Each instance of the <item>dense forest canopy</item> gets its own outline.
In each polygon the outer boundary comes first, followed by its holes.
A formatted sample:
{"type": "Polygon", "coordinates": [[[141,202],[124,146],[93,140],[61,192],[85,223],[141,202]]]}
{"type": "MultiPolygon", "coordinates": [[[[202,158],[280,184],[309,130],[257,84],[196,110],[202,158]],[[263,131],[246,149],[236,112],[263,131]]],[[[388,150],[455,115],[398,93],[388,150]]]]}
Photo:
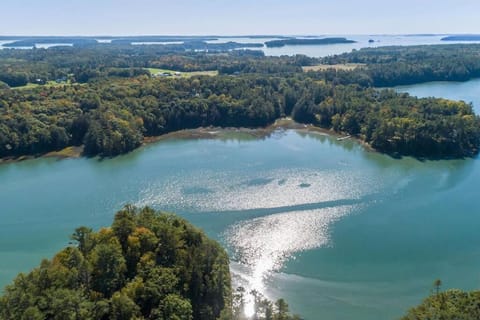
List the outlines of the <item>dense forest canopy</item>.
{"type": "Polygon", "coordinates": [[[409,310],[402,320],[418,320],[433,319],[456,320],[475,320],[480,319],[480,291],[475,291],[467,292],[456,289],[452,289],[442,292],[438,291],[427,298],[419,305],[409,310]]]}
{"type": "Polygon", "coordinates": [[[15,157],[25,155],[37,155],[71,146],[84,145],[85,155],[113,156],[132,150],[141,145],[144,137],[155,136],[177,130],[207,126],[236,127],[264,127],[281,117],[292,116],[296,121],[313,124],[337,132],[356,136],[378,150],[395,155],[409,155],[428,158],[446,158],[471,156],[478,153],[480,142],[479,118],[474,114],[471,105],[439,99],[419,99],[387,90],[379,90],[372,87],[436,80],[465,80],[480,75],[480,45],[449,45],[364,49],[346,54],[319,59],[302,56],[266,57],[259,51],[191,52],[170,50],[163,46],[99,45],[84,47],[59,47],[47,49],[17,50],[10,49],[0,50],[0,157],[15,157]],[[155,77],[150,67],[188,73],[183,77],[155,77]],[[219,77],[188,75],[189,71],[218,71],[219,77]],[[354,63],[360,66],[352,70],[336,70],[335,65],[340,63],[354,63]],[[319,71],[302,72],[302,66],[328,64],[319,71]]]}
{"type": "Polygon", "coordinates": [[[5,294],[0,300],[0,319],[217,319],[225,308],[228,312],[231,302],[230,279],[227,254],[220,246],[185,221],[175,216],[156,212],[150,208],[138,209],[128,206],[116,214],[112,226],[95,232],[85,227],[77,228],[71,238],[75,244],[57,253],[52,260],[44,260],[39,267],[28,274],[20,274],[11,285],[6,287],[5,294]]]}
{"type": "MultiPolygon", "coordinates": [[[[433,81],[463,81],[480,77],[480,44],[454,44],[456,45],[414,46],[398,46],[374,48],[366,48],[339,55],[329,57],[322,59],[323,63],[331,64],[346,63],[359,63],[366,64],[366,68],[353,71],[355,80],[361,74],[369,79],[370,85],[378,87],[385,87],[433,81]]],[[[347,73],[344,78],[350,78],[347,73]]],[[[353,81],[347,79],[343,81],[353,81]]]]}
{"type": "MultiPolygon", "coordinates": [[[[78,227],[71,236],[72,244],[59,252],[50,260],[43,260],[40,265],[28,274],[19,274],[11,285],[7,286],[4,295],[0,297],[0,320],[20,319],[53,319],[64,320],[68,319],[127,320],[135,319],[196,320],[244,320],[244,290],[240,288],[232,295],[228,256],[221,246],[184,220],[174,215],[155,211],[147,207],[139,209],[129,205],[116,213],[112,226],[95,231],[86,227],[78,227]]],[[[280,298],[275,304],[263,298],[260,294],[253,292],[256,319],[287,320],[298,318],[290,315],[286,302],[280,298]]]]}
{"type": "Polygon", "coordinates": [[[356,85],[335,85],[302,77],[283,77],[251,75],[238,77],[227,76],[168,79],[157,79],[144,76],[126,79],[108,79],[82,85],[65,85],[57,87],[39,87],[29,90],[5,90],[0,99],[0,156],[7,157],[28,154],[39,154],[73,145],[84,145],[84,154],[110,156],[130,151],[139,146],[145,136],[155,136],[182,129],[205,126],[242,127],[260,127],[269,125],[280,117],[292,115],[295,120],[358,136],[380,151],[424,157],[456,157],[469,156],[476,153],[480,142],[479,121],[468,104],[431,98],[419,99],[387,90],[381,91],[356,85]]]}
{"type": "Polygon", "coordinates": [[[239,45],[234,43],[223,43],[212,52],[187,51],[185,45],[131,45],[127,42],[123,44],[103,44],[74,47],[54,47],[47,49],[17,50],[11,49],[0,50],[0,80],[13,87],[33,83],[38,79],[45,82],[69,76],[76,82],[86,82],[93,78],[113,76],[129,77],[136,74],[123,69],[154,68],[172,69],[178,71],[196,71],[215,70],[225,74],[259,73],[264,74],[286,74],[302,72],[301,66],[310,66],[320,64],[359,63],[365,64],[364,68],[333,73],[334,69],[319,73],[328,79],[368,86],[380,87],[440,80],[462,81],[480,76],[480,44],[466,44],[423,46],[367,48],[344,54],[321,58],[313,58],[300,55],[277,57],[266,57],[261,50],[229,50],[239,45]]]}

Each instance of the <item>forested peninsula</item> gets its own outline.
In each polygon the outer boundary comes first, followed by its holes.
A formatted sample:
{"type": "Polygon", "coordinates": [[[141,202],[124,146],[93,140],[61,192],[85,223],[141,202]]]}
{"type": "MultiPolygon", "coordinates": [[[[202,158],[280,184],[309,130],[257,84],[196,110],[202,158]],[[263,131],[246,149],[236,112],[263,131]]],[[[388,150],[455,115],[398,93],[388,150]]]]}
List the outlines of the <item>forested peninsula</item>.
{"type": "Polygon", "coordinates": [[[185,129],[209,126],[259,128],[271,124],[278,118],[290,116],[298,122],[311,124],[331,131],[354,136],[380,151],[396,156],[408,155],[423,158],[457,158],[477,155],[480,144],[480,120],[468,103],[431,98],[420,99],[386,89],[380,90],[375,88],[437,80],[463,81],[480,76],[480,45],[449,45],[364,49],[322,59],[300,56],[266,57],[259,51],[194,52],[162,45],[134,46],[127,44],[96,45],[24,50],[5,49],[0,51],[0,158],[13,158],[26,155],[38,155],[72,146],[84,145],[84,154],[90,156],[113,156],[131,151],[141,145],[145,138],[185,129]],[[322,66],[316,71],[303,72],[305,66],[322,66]],[[359,66],[348,70],[337,67],[347,63],[359,66]]]}
{"type": "MultiPolygon", "coordinates": [[[[72,244],[59,252],[50,260],[43,260],[40,265],[28,274],[19,274],[10,286],[5,287],[4,295],[0,297],[0,320],[23,319],[39,320],[48,319],[56,320],[77,319],[106,319],[125,320],[138,319],[181,320],[244,320],[245,290],[232,290],[228,256],[222,247],[186,221],[174,215],[156,211],[147,207],[141,209],[128,205],[115,214],[113,224],[96,232],[87,227],[78,227],[71,236],[72,244]]],[[[258,292],[252,292],[254,299],[254,319],[291,320],[300,318],[290,314],[286,302],[280,299],[274,303],[264,298],[258,292]]]]}

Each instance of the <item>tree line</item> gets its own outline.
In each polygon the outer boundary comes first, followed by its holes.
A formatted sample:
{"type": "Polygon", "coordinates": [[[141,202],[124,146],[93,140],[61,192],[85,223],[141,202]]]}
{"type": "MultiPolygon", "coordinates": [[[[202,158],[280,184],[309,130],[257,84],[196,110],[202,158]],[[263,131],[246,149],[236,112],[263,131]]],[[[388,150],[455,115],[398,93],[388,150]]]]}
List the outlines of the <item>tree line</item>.
{"type": "Polygon", "coordinates": [[[390,90],[378,90],[358,85],[337,85],[332,82],[318,81],[303,74],[287,76],[276,76],[252,74],[239,76],[226,75],[214,77],[202,76],[189,78],[157,79],[145,75],[132,78],[111,78],[88,83],[18,90],[2,90],[0,94],[0,157],[12,157],[24,155],[36,155],[74,145],[84,145],[85,155],[113,156],[130,151],[141,145],[144,137],[160,135],[177,130],[209,126],[232,127],[265,127],[281,117],[290,116],[301,123],[309,123],[338,132],[357,136],[377,150],[392,154],[426,157],[460,157],[476,155],[480,142],[480,130],[479,119],[474,113],[471,105],[464,103],[431,98],[420,99],[390,90]]]}
{"type": "Polygon", "coordinates": [[[440,158],[472,156],[478,153],[480,144],[480,119],[474,114],[472,105],[461,102],[456,102],[443,99],[429,98],[419,99],[404,93],[397,93],[392,90],[363,89],[357,85],[342,86],[338,85],[328,91],[319,89],[305,92],[293,109],[293,116],[298,122],[312,123],[324,128],[358,137],[370,145],[375,149],[395,156],[408,155],[423,158],[440,158]]]}
{"type": "Polygon", "coordinates": [[[477,290],[468,292],[457,289],[452,289],[444,291],[441,290],[442,280],[435,280],[432,292],[430,296],[425,299],[421,304],[410,309],[404,317],[402,317],[402,320],[415,320],[434,319],[455,320],[459,319],[470,320],[480,319],[480,291],[477,290]]]}
{"type": "MultiPolygon", "coordinates": [[[[329,64],[356,63],[366,65],[353,71],[339,71],[337,81],[344,83],[358,83],[359,78],[364,85],[379,87],[388,87],[400,85],[406,85],[434,81],[465,81],[480,77],[480,44],[456,44],[450,45],[397,46],[374,48],[366,48],[339,55],[332,56],[321,59],[322,63],[329,64]]],[[[336,77],[335,72],[330,71],[329,78],[336,77]]]]}

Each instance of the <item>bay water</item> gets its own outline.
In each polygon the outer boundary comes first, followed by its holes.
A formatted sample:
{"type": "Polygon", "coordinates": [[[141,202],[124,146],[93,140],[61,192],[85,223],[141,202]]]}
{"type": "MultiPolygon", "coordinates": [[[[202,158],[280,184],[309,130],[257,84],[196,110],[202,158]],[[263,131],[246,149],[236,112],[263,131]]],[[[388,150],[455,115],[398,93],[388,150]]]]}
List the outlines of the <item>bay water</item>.
{"type": "MultiPolygon", "coordinates": [[[[123,156],[105,160],[83,158],[62,160],[43,158],[0,165],[0,287],[10,283],[18,272],[27,272],[68,244],[70,235],[76,227],[84,225],[96,228],[110,225],[115,211],[129,203],[178,213],[227,247],[232,261],[231,268],[236,284],[260,291],[273,300],[281,296],[288,301],[292,310],[307,319],[396,319],[429,294],[434,280],[440,278],[446,288],[476,289],[480,287],[480,162],[476,159],[437,161],[421,161],[407,157],[399,159],[368,151],[353,140],[340,140],[323,134],[289,130],[277,130],[266,138],[256,139],[230,132],[221,139],[184,140],[174,138],[149,145],[123,156]]],[[[461,83],[432,83],[396,88],[420,96],[438,96],[470,102],[480,111],[480,80],[461,83]]]]}

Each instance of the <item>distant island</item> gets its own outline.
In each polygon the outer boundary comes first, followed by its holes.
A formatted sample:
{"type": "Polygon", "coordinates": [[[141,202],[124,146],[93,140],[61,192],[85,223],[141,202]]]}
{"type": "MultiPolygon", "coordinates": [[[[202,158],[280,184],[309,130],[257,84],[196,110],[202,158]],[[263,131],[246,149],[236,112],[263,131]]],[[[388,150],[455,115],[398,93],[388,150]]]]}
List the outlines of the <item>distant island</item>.
{"type": "Polygon", "coordinates": [[[351,40],[344,38],[332,38],[312,39],[303,39],[293,38],[295,39],[275,40],[265,42],[266,47],[282,47],[288,45],[323,45],[336,44],[351,43],[355,43],[356,41],[351,40]]]}
{"type": "MultiPolygon", "coordinates": [[[[82,42],[97,43],[106,41],[121,40],[126,40],[130,42],[176,42],[199,41],[210,41],[219,40],[220,37],[212,36],[165,36],[159,35],[157,36],[153,35],[151,36],[77,36],[73,37],[67,36],[0,36],[0,41],[6,41],[11,40],[16,42],[13,43],[28,44],[25,46],[32,46],[33,44],[66,43],[71,43],[82,42]]],[[[4,46],[20,46],[10,44],[4,44],[4,46]]]]}
{"type": "MultiPolygon", "coordinates": [[[[148,35],[144,36],[0,36],[0,41],[13,41],[2,45],[5,47],[32,47],[38,44],[50,44],[87,45],[93,45],[109,43],[125,44],[140,43],[162,43],[166,44],[173,43],[191,43],[233,39],[243,38],[252,39],[291,39],[290,37],[278,35],[256,35],[234,36],[212,36],[214,35],[199,36],[191,35],[193,36],[157,35],[148,35]]],[[[249,45],[263,46],[262,42],[249,45]]]]}
{"type": "Polygon", "coordinates": [[[151,36],[119,37],[115,38],[109,37],[76,37],[48,36],[46,37],[17,38],[12,42],[3,44],[3,47],[10,48],[23,48],[34,47],[38,45],[71,45],[77,47],[87,47],[113,45],[119,45],[128,46],[136,44],[138,45],[145,44],[163,46],[164,50],[173,51],[200,50],[223,51],[246,48],[263,48],[263,43],[240,43],[231,41],[219,43],[208,43],[207,41],[219,40],[219,38],[194,36],[189,37],[181,36],[176,37],[166,36],[151,36]]]}
{"type": "Polygon", "coordinates": [[[452,35],[454,36],[450,36],[444,37],[440,40],[442,41],[480,41],[480,35],[452,35]]]}
{"type": "Polygon", "coordinates": [[[76,37],[40,37],[36,38],[32,38],[20,39],[9,43],[3,44],[3,47],[32,47],[39,44],[60,44],[81,46],[88,45],[94,45],[98,43],[97,40],[93,39],[76,37]]]}
{"type": "MultiPolygon", "coordinates": [[[[90,37],[37,36],[24,37],[0,36],[0,40],[13,40],[9,43],[3,44],[4,47],[32,47],[38,44],[72,44],[75,46],[89,46],[108,43],[117,44],[129,45],[133,43],[157,43],[166,45],[180,42],[191,45],[200,44],[203,46],[206,41],[212,41],[222,39],[229,39],[229,37],[197,36],[124,36],[114,37],[110,36],[90,37]]],[[[268,47],[282,47],[286,45],[323,45],[345,43],[354,43],[355,41],[344,38],[337,37],[333,38],[291,38],[276,36],[277,40],[266,41],[265,44],[268,47]]],[[[246,43],[238,44],[233,49],[241,47],[259,47],[264,46],[260,43],[246,43]]],[[[266,36],[247,36],[247,38],[254,39],[269,38],[266,36]]],[[[230,45],[235,42],[228,42],[230,45]]],[[[198,49],[196,46],[194,49],[198,49]]]]}

